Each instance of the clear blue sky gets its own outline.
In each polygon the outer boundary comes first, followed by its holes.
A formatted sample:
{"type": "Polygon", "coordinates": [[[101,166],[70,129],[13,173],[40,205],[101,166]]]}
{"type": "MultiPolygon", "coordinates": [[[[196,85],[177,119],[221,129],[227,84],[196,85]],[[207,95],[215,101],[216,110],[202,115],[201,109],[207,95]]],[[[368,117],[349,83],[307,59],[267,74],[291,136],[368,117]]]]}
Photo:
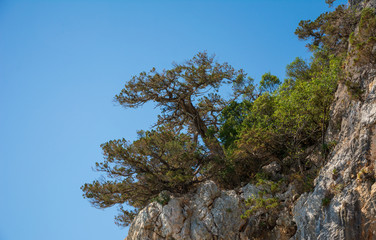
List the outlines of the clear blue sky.
{"type": "Polygon", "coordinates": [[[127,110],[115,105],[112,100],[131,76],[154,67],[158,69],[170,67],[173,61],[180,62],[190,58],[199,51],[206,50],[217,55],[219,62],[227,61],[236,68],[243,68],[249,75],[257,79],[264,73],[269,71],[284,79],[285,66],[298,56],[308,59],[310,54],[304,47],[305,43],[298,40],[293,33],[300,19],[313,19],[327,9],[324,0],[256,0],[200,1],[196,0],[172,1],[61,1],[55,0],[35,1],[0,0],[0,240],[83,240],[124,239],[128,229],[121,229],[112,222],[116,209],[100,210],[91,207],[88,201],[82,198],[80,186],[101,176],[90,169],[95,162],[102,160],[100,144],[110,140],[124,137],[130,140],[135,140],[137,130],[150,128],[158,112],[149,105],[141,109],[127,110]]]}

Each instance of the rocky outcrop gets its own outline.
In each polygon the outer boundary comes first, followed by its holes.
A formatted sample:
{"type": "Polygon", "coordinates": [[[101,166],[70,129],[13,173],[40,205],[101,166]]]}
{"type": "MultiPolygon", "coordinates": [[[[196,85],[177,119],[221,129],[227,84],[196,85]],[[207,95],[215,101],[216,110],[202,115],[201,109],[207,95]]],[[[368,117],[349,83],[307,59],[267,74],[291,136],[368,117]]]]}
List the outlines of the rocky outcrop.
{"type": "Polygon", "coordinates": [[[328,161],[321,170],[319,175],[315,182],[315,190],[311,193],[302,195],[294,208],[293,215],[298,227],[295,239],[376,239],[376,188],[374,170],[376,166],[376,157],[375,153],[376,145],[376,69],[360,67],[350,70],[354,74],[352,78],[347,80],[359,84],[363,93],[359,99],[354,99],[344,82],[339,85],[336,95],[336,103],[333,108],[333,121],[331,127],[332,133],[336,132],[335,128],[339,127],[341,129],[338,134],[329,135],[332,141],[337,143],[328,161]]]}
{"type": "Polygon", "coordinates": [[[368,7],[372,8],[376,8],[376,1],[372,0],[349,0],[349,4],[352,6],[359,6],[361,8],[368,7]]]}
{"type": "MultiPolygon", "coordinates": [[[[160,240],[164,239],[187,240],[210,240],[214,239],[223,240],[243,240],[250,239],[249,237],[259,232],[257,219],[255,217],[245,220],[240,217],[246,211],[245,200],[252,196],[257,196],[260,189],[253,185],[249,184],[241,188],[237,191],[233,190],[224,191],[219,189],[217,185],[211,180],[201,184],[194,193],[189,194],[179,197],[175,197],[171,196],[171,200],[165,205],[155,202],[151,203],[147,207],[140,211],[132,223],[128,235],[127,240],[160,240]]],[[[264,232],[264,235],[270,239],[289,239],[295,230],[286,233],[282,230],[293,224],[290,214],[282,212],[277,220],[276,230],[264,232]]],[[[284,195],[280,197],[284,200],[284,195]]],[[[286,194],[285,198],[290,196],[286,194]]]]}
{"type": "Polygon", "coordinates": [[[173,198],[164,206],[156,202],[152,203],[140,212],[131,225],[127,239],[138,239],[142,240],[151,239],[190,239],[194,240],[203,239],[243,239],[239,233],[242,228],[246,225],[246,221],[239,218],[245,209],[244,199],[253,194],[257,194],[257,188],[251,185],[247,185],[237,193],[234,191],[221,191],[214,182],[209,181],[200,185],[195,193],[181,197],[173,198]]]}
{"type": "Polygon", "coordinates": [[[336,95],[336,103],[333,108],[333,121],[331,127],[332,133],[337,131],[333,128],[340,127],[339,133],[330,136],[337,144],[328,161],[321,170],[319,175],[315,182],[315,187],[312,193],[302,195],[295,205],[293,213],[294,219],[297,224],[297,233],[294,239],[376,239],[376,188],[374,170],[376,166],[376,157],[375,153],[376,145],[376,69],[355,68],[351,70],[354,74],[350,81],[360,83],[363,90],[362,99],[353,99],[344,83],[339,85],[336,95]]]}

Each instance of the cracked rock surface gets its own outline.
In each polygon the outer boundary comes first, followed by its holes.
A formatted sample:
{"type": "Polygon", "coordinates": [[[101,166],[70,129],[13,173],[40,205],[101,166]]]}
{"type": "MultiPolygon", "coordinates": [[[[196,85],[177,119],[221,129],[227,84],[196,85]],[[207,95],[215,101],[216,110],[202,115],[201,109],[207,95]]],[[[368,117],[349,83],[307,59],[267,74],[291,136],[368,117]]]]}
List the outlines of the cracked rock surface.
{"type": "MultiPolygon", "coordinates": [[[[164,239],[185,240],[244,240],[253,239],[252,236],[256,234],[260,235],[258,227],[257,215],[245,220],[240,217],[246,211],[245,200],[254,195],[258,195],[260,189],[254,185],[248,184],[237,190],[220,190],[216,184],[212,181],[208,181],[200,184],[197,188],[195,192],[178,197],[171,196],[171,200],[167,204],[163,206],[159,203],[153,202],[139,212],[130,227],[127,240],[160,240],[164,239]]],[[[262,239],[289,239],[295,232],[295,223],[293,223],[291,215],[286,211],[281,211],[277,220],[276,226],[271,232],[262,233],[262,239]]],[[[280,199],[287,199],[291,198],[291,194],[283,194],[280,199]]],[[[285,192],[288,193],[289,189],[285,192]]]]}
{"type": "Polygon", "coordinates": [[[236,194],[234,190],[226,191],[221,191],[213,181],[207,181],[199,186],[196,192],[189,196],[185,196],[177,198],[173,198],[164,206],[155,202],[150,204],[140,212],[134,220],[130,228],[127,239],[138,240],[157,239],[185,239],[189,240],[214,239],[241,239],[239,230],[247,223],[239,217],[245,211],[244,196],[249,196],[258,190],[253,186],[248,185],[241,189],[242,194],[236,194]]]}

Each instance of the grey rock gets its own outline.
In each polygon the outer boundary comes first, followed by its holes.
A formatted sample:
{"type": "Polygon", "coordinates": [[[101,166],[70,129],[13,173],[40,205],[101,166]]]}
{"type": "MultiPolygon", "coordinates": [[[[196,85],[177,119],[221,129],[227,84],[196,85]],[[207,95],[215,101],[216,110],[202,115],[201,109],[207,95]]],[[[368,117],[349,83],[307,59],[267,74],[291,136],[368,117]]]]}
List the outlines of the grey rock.
{"type": "Polygon", "coordinates": [[[257,196],[257,195],[260,190],[259,188],[254,185],[250,184],[247,184],[247,185],[241,188],[240,191],[241,192],[240,196],[241,198],[246,200],[251,197],[253,196],[257,196]]]}
{"type": "Polygon", "coordinates": [[[262,166],[262,170],[268,174],[273,175],[275,175],[281,171],[281,167],[280,164],[279,164],[275,161],[271,163],[263,167],[262,166]]]}
{"type": "Polygon", "coordinates": [[[371,52],[373,52],[371,53],[375,55],[376,53],[376,45],[374,45],[371,52]]]}
{"type": "Polygon", "coordinates": [[[164,206],[155,202],[151,203],[138,214],[131,225],[127,239],[157,239],[188,239],[196,240],[207,239],[240,239],[240,231],[247,222],[240,217],[245,211],[244,197],[248,197],[259,192],[257,188],[249,184],[242,188],[242,193],[238,194],[232,190],[226,191],[220,190],[216,184],[210,180],[199,185],[195,193],[181,197],[173,198],[164,206]]]}

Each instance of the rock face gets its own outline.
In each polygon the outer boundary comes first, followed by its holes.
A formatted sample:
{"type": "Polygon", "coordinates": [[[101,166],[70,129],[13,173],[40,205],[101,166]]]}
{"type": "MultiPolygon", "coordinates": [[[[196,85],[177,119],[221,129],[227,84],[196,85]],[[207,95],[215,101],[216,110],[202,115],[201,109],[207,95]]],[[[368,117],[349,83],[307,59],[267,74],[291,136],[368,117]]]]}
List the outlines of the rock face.
{"type": "MultiPolygon", "coordinates": [[[[331,123],[327,135],[328,140],[337,143],[327,162],[322,168],[318,176],[315,180],[314,192],[303,194],[296,203],[293,209],[294,220],[297,225],[297,233],[292,239],[370,239],[376,240],[376,186],[375,182],[376,156],[376,66],[369,64],[358,66],[354,64],[353,59],[349,59],[345,69],[350,74],[346,81],[352,83],[360,89],[361,94],[357,96],[347,87],[345,82],[339,84],[332,109],[331,123]]],[[[376,0],[370,1],[351,1],[359,3],[361,7],[376,7],[376,0]]]]}
{"type": "Polygon", "coordinates": [[[195,193],[178,198],[172,198],[165,207],[155,201],[140,212],[131,225],[127,239],[138,239],[142,240],[151,239],[190,239],[194,240],[203,239],[243,239],[239,232],[246,225],[246,221],[240,218],[241,214],[245,211],[244,199],[253,194],[257,194],[258,189],[252,185],[248,185],[243,188],[237,193],[234,191],[221,191],[214,182],[209,181],[200,185],[195,193]]]}
{"type": "Polygon", "coordinates": [[[349,0],[349,4],[352,6],[358,6],[363,8],[365,7],[369,7],[376,8],[376,1],[372,0],[349,0]]]}
{"type": "MultiPolygon", "coordinates": [[[[127,240],[160,240],[164,239],[187,240],[210,240],[214,239],[221,240],[247,240],[251,236],[259,232],[257,221],[255,217],[245,220],[240,217],[246,211],[245,200],[252,196],[257,196],[260,189],[253,185],[249,184],[241,188],[237,192],[234,190],[224,191],[219,189],[215,183],[210,181],[201,184],[194,193],[188,194],[181,197],[172,198],[166,205],[162,206],[160,203],[154,202],[150,204],[145,208],[141,210],[132,223],[128,235],[127,240]]],[[[279,218],[276,220],[277,224],[275,229],[269,232],[265,232],[262,236],[271,239],[289,239],[295,230],[285,233],[282,229],[288,229],[288,226],[294,225],[291,217],[288,213],[282,211],[279,218]]],[[[286,197],[281,196],[281,200],[289,196],[287,193],[286,197]]]]}
{"type": "Polygon", "coordinates": [[[334,141],[338,143],[333,151],[329,160],[323,168],[315,182],[315,190],[311,193],[302,195],[297,202],[293,211],[294,219],[297,225],[297,232],[294,239],[376,239],[376,188],[374,171],[376,164],[376,69],[357,68],[352,70],[355,74],[351,81],[361,83],[364,92],[362,101],[351,99],[344,84],[340,84],[336,96],[337,100],[333,113],[343,117],[337,120],[340,125],[341,131],[337,134],[332,135],[334,141]]]}
{"type": "MultiPolygon", "coordinates": [[[[327,140],[335,145],[315,181],[313,191],[297,197],[293,185],[286,187],[285,192],[278,197],[286,204],[280,210],[273,229],[268,229],[259,239],[302,239],[306,240],[347,239],[361,239],[376,240],[376,128],[376,66],[369,64],[357,66],[350,58],[346,66],[346,71],[351,74],[338,86],[331,112],[331,122],[326,136],[327,140]],[[361,90],[359,95],[354,95],[347,86],[346,82],[354,83],[361,90]]],[[[249,184],[238,190],[223,191],[218,188],[214,182],[209,181],[199,185],[195,192],[179,197],[172,197],[168,204],[163,206],[155,202],[150,204],[140,212],[131,225],[127,240],[168,239],[183,240],[214,239],[233,240],[254,239],[257,225],[255,217],[244,221],[240,216],[246,211],[245,200],[253,195],[257,195],[260,190],[255,186],[249,184]]],[[[363,1],[359,0],[351,0],[350,4],[357,4],[361,7],[376,7],[376,0],[363,1]]],[[[264,171],[278,176],[280,169],[280,165],[273,163],[265,167],[264,171]]]]}

